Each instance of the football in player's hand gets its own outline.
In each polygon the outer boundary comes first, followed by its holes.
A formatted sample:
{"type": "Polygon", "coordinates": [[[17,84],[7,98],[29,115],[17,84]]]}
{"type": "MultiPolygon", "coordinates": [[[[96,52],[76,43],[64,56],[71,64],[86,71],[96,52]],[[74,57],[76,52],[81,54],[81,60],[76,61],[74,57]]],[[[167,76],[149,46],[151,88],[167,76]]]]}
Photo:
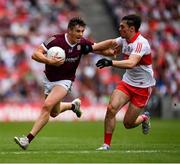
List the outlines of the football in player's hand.
{"type": "Polygon", "coordinates": [[[50,58],[61,58],[65,59],[66,55],[65,56],[65,52],[61,47],[55,46],[53,48],[52,46],[49,50],[48,48],[47,55],[47,57],[50,58]]]}

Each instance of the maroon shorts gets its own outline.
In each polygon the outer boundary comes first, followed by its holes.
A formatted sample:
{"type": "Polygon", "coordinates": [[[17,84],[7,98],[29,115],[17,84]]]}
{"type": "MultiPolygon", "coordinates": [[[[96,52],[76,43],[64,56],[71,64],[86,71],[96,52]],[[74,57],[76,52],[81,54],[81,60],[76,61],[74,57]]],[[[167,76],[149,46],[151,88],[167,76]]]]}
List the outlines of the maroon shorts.
{"type": "Polygon", "coordinates": [[[135,87],[128,84],[123,81],[122,81],[117,85],[116,89],[120,90],[130,97],[130,102],[136,106],[140,108],[142,108],[146,106],[150,97],[152,91],[152,87],[144,88],[135,87]]]}

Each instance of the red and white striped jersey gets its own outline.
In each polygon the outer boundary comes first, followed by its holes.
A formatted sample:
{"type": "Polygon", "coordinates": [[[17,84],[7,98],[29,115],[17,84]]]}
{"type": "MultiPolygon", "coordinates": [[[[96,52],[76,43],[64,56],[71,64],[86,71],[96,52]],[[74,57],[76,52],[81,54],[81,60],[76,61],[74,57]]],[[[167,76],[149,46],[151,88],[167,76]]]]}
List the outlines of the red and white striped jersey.
{"type": "Polygon", "coordinates": [[[126,39],[121,38],[121,37],[116,38],[116,42],[120,45],[122,46],[122,52],[126,60],[127,59],[128,59],[130,55],[139,55],[141,56],[141,60],[140,61],[134,68],[130,69],[126,69],[126,71],[124,75],[122,80],[130,85],[137,87],[144,88],[152,86],[156,85],[155,84],[155,80],[153,76],[152,62],[151,53],[151,49],[147,39],[145,38],[138,32],[131,40],[130,42],[127,42],[126,39]]]}

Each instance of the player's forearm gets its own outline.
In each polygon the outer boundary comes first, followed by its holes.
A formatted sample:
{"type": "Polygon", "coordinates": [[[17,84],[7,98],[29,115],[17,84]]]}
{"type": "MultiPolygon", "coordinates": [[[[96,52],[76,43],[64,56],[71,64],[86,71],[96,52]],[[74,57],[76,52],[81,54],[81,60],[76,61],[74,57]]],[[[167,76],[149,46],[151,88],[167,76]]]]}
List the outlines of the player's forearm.
{"type": "Polygon", "coordinates": [[[112,60],[112,66],[115,67],[129,69],[133,68],[136,64],[137,63],[130,60],[123,60],[119,61],[115,60],[112,60]]]}
{"type": "Polygon", "coordinates": [[[138,64],[141,59],[141,56],[139,55],[137,55],[133,54],[135,55],[130,55],[130,57],[128,59],[119,61],[115,60],[112,61],[112,66],[120,68],[130,69],[134,67],[138,64]]]}
{"type": "Polygon", "coordinates": [[[46,56],[42,53],[41,52],[35,51],[32,56],[32,59],[36,61],[41,63],[48,64],[48,60],[46,56]]]}
{"type": "Polygon", "coordinates": [[[107,49],[112,47],[115,46],[116,43],[114,39],[110,39],[108,40],[107,40],[97,43],[92,46],[94,51],[99,51],[107,49]]]}

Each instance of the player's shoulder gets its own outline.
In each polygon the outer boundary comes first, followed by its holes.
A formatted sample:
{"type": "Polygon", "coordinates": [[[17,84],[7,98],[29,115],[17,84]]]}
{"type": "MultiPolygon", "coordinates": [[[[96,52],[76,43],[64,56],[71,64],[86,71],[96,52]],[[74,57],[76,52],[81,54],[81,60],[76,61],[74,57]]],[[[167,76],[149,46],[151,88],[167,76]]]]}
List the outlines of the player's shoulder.
{"type": "Polygon", "coordinates": [[[65,34],[64,33],[62,34],[56,34],[51,37],[55,37],[57,39],[64,39],[65,38],[65,34]]]}
{"type": "Polygon", "coordinates": [[[150,49],[150,45],[148,41],[144,36],[140,34],[137,38],[133,43],[132,46],[135,48],[139,46],[141,46],[145,48],[150,49]]]}
{"type": "Polygon", "coordinates": [[[56,40],[63,39],[64,39],[64,34],[55,34],[47,38],[47,40],[43,43],[46,45],[47,45],[52,42],[56,40]]]}
{"type": "Polygon", "coordinates": [[[152,50],[151,49],[150,45],[148,41],[144,36],[140,34],[137,38],[132,44],[132,46],[135,51],[136,53],[136,51],[140,52],[144,52],[148,53],[152,50]]]}
{"type": "Polygon", "coordinates": [[[118,40],[126,40],[120,36],[114,39],[118,40]]]}
{"type": "Polygon", "coordinates": [[[115,38],[116,42],[120,45],[126,42],[126,39],[121,37],[122,36],[115,38]]]}
{"type": "Polygon", "coordinates": [[[80,41],[80,45],[88,44],[92,44],[90,45],[94,44],[94,42],[86,38],[82,37],[80,41]]]}
{"type": "Polygon", "coordinates": [[[65,37],[64,34],[56,34],[54,35],[53,35],[43,42],[43,44],[48,50],[50,47],[57,46],[62,47],[62,45],[63,45],[65,41],[65,37]]]}
{"type": "Polygon", "coordinates": [[[148,40],[141,34],[140,34],[136,40],[136,42],[140,42],[145,44],[149,44],[148,40]]]}

